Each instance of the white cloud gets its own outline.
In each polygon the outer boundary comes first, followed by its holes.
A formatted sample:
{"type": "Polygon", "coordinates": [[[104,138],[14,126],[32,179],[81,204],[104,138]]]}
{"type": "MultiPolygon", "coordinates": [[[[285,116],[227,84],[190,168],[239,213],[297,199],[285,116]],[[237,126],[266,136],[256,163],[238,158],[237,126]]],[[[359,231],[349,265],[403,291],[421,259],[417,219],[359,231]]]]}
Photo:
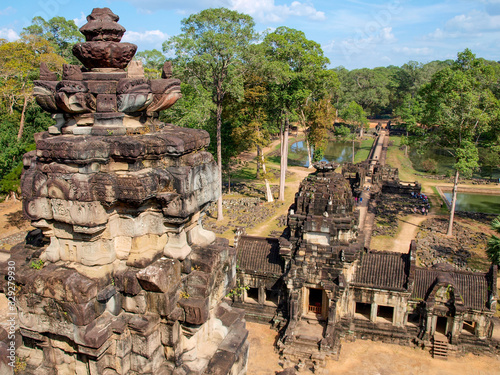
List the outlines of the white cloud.
{"type": "Polygon", "coordinates": [[[86,22],[86,16],[82,11],[81,14],[80,18],[74,18],[73,20],[78,27],[79,27],[83,26],[86,22]]]}
{"type": "Polygon", "coordinates": [[[149,31],[140,32],[130,31],[126,31],[122,39],[122,42],[139,43],[160,44],[170,37],[165,33],[159,30],[147,30],[149,31]]]}
{"type": "MultiPolygon", "coordinates": [[[[170,10],[184,11],[188,14],[204,9],[222,7],[230,7],[232,1],[228,0],[185,0],[181,1],[171,0],[125,0],[137,8],[138,12],[142,14],[150,14],[157,10],[163,9],[170,10]]],[[[118,1],[123,2],[123,0],[118,1]]]]}
{"type": "Polygon", "coordinates": [[[395,52],[411,56],[419,55],[417,56],[426,56],[430,55],[434,52],[431,48],[425,47],[420,48],[416,47],[397,47],[393,48],[394,53],[395,52]]]}
{"type": "Polygon", "coordinates": [[[446,29],[451,31],[455,30],[467,32],[468,33],[472,32],[489,31],[498,31],[500,27],[500,15],[491,15],[485,12],[474,10],[466,14],[458,15],[451,19],[446,23],[446,29]]]}
{"type": "Polygon", "coordinates": [[[290,16],[305,17],[314,21],[322,21],[326,19],[325,13],[321,11],[316,10],[312,3],[306,2],[293,1],[290,5],[275,5],[275,0],[257,0],[250,2],[247,0],[231,0],[231,9],[248,14],[255,18],[257,22],[281,22],[290,16]]]}
{"type": "Polygon", "coordinates": [[[208,8],[226,7],[241,12],[251,15],[258,22],[281,22],[290,16],[305,17],[314,21],[322,21],[326,19],[325,13],[316,9],[310,0],[298,1],[293,1],[288,4],[276,5],[274,0],[255,0],[251,1],[247,0],[185,0],[181,2],[164,0],[126,0],[137,7],[138,13],[149,14],[159,9],[174,9],[181,14],[189,14],[195,11],[208,8]]]}
{"type": "Polygon", "coordinates": [[[358,29],[358,37],[344,39],[338,44],[341,52],[346,60],[350,61],[354,55],[365,54],[369,51],[379,49],[384,46],[396,43],[397,40],[392,31],[392,27],[384,27],[378,30],[375,28],[367,35],[366,30],[362,32],[358,29]]]}
{"type": "Polygon", "coordinates": [[[385,43],[392,43],[396,41],[397,40],[392,32],[392,27],[384,27],[379,34],[379,41],[385,43]]]}
{"type": "Polygon", "coordinates": [[[430,41],[438,41],[448,39],[460,39],[483,38],[488,34],[498,34],[500,31],[500,15],[491,15],[482,11],[474,10],[466,14],[460,14],[448,20],[443,28],[438,28],[434,31],[424,36],[422,39],[430,41]]]}
{"type": "Polygon", "coordinates": [[[0,10],[0,16],[6,15],[10,15],[16,13],[17,10],[10,6],[4,9],[0,10]]]}
{"type": "Polygon", "coordinates": [[[19,35],[12,29],[3,28],[1,29],[0,30],[0,39],[6,39],[9,41],[13,41],[19,39],[19,35]]]}
{"type": "Polygon", "coordinates": [[[333,52],[336,45],[335,41],[333,39],[325,44],[321,45],[322,50],[326,53],[330,53],[333,52]]]}

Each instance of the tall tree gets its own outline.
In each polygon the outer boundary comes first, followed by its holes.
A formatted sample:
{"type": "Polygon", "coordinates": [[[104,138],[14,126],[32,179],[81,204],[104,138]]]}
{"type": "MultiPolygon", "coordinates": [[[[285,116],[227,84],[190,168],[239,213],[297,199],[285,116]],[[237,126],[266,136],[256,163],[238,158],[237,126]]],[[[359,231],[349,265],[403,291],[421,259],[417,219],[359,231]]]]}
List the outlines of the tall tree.
{"type": "MultiPolygon", "coordinates": [[[[497,235],[492,235],[487,244],[487,248],[486,252],[490,260],[493,264],[500,265],[500,239],[497,235]]],[[[500,237],[500,215],[492,221],[491,226],[492,230],[496,231],[496,232],[500,237]]]]}
{"type": "Polygon", "coordinates": [[[328,135],[328,131],[333,128],[333,121],[335,117],[335,109],[331,103],[331,98],[328,96],[318,100],[311,102],[307,110],[307,124],[308,128],[307,137],[308,142],[314,149],[314,153],[311,160],[309,160],[310,166],[311,168],[311,161],[316,162],[323,159],[325,147],[327,142],[328,135]]]}
{"type": "Polygon", "coordinates": [[[52,70],[60,70],[64,61],[61,57],[54,53],[54,50],[47,40],[33,35],[26,35],[14,42],[0,44],[0,79],[2,82],[0,89],[0,93],[5,100],[7,100],[10,114],[13,114],[15,106],[21,101],[21,114],[18,133],[18,141],[22,138],[24,127],[26,110],[29,104],[32,99],[33,81],[38,78],[38,72],[41,62],[45,62],[52,70]]]}
{"type": "Polygon", "coordinates": [[[279,200],[284,201],[285,185],[288,151],[288,135],[290,119],[295,115],[299,107],[311,93],[311,84],[314,80],[315,74],[325,69],[326,65],[329,61],[324,55],[319,44],[306,38],[304,32],[282,26],[267,35],[264,39],[265,52],[268,63],[268,67],[271,80],[269,87],[269,98],[277,110],[276,116],[281,126],[281,164],[280,177],[279,200]]]}
{"type": "Polygon", "coordinates": [[[368,123],[367,119],[366,114],[361,106],[352,100],[347,107],[343,109],[341,113],[341,117],[351,126],[353,130],[352,143],[352,163],[354,163],[355,150],[354,146],[357,133],[359,131],[361,138],[363,135],[363,129],[368,123]]]}
{"type": "Polygon", "coordinates": [[[301,103],[299,103],[298,113],[299,123],[304,129],[306,136],[306,146],[308,153],[308,162],[309,168],[312,168],[312,159],[322,159],[328,134],[327,130],[332,128],[338,114],[336,109],[332,104],[336,99],[339,94],[339,89],[340,83],[336,72],[332,70],[320,70],[314,76],[314,80],[309,83],[310,95],[301,103]],[[312,155],[312,149],[314,146],[314,155],[312,155]]]}
{"type": "Polygon", "coordinates": [[[224,98],[229,92],[242,96],[241,60],[247,48],[256,38],[253,19],[247,15],[223,8],[204,10],[187,18],[182,20],[181,34],[173,37],[164,43],[163,48],[164,52],[174,51],[180,64],[186,69],[191,78],[197,80],[206,91],[211,93],[212,101],[215,106],[217,149],[217,159],[219,168],[220,196],[218,202],[218,220],[223,220],[222,203],[222,149],[221,145],[222,113],[224,98]]]}
{"type": "Polygon", "coordinates": [[[447,235],[451,236],[453,225],[459,176],[471,177],[472,173],[478,166],[478,144],[483,134],[489,131],[492,125],[499,117],[499,101],[493,94],[490,88],[494,80],[493,70],[475,57],[471,50],[467,49],[459,54],[453,65],[440,71],[433,76],[431,82],[423,88],[424,107],[422,111],[421,122],[425,130],[426,143],[444,147],[455,159],[455,174],[452,201],[447,235]]]}
{"type": "Polygon", "coordinates": [[[20,35],[33,36],[37,36],[46,40],[54,47],[56,53],[65,59],[68,63],[80,65],[82,64],[76,59],[72,53],[72,48],[74,44],[84,41],[84,38],[73,20],[68,20],[62,16],[54,17],[47,21],[43,17],[38,16],[32,19],[32,25],[29,26],[23,29],[23,33],[20,35]]]}

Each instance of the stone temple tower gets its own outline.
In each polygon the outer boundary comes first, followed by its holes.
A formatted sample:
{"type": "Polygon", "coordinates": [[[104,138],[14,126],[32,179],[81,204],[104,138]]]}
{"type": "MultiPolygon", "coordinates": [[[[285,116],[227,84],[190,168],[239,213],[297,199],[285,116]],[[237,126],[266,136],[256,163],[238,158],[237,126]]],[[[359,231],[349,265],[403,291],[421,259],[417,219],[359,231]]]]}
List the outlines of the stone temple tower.
{"type": "Polygon", "coordinates": [[[213,233],[203,229],[200,218],[206,206],[218,198],[217,165],[206,149],[210,140],[207,132],[160,123],[157,113],[172,106],[180,97],[180,81],[172,77],[171,66],[166,62],[160,79],[146,79],[140,63],[132,60],[138,46],[120,41],[125,31],[111,9],[94,9],[81,29],[87,41],[75,45],[72,51],[85,67],[65,65],[60,82],[45,66],[41,67],[40,80],[35,82],[34,94],[39,105],[56,119],[56,125],[36,136],[36,150],[25,155],[22,180],[23,208],[33,225],[43,233],[46,245],[39,247],[22,243],[12,249],[11,261],[16,265],[17,300],[19,333],[17,353],[28,374],[246,374],[248,344],[243,311],[230,307],[221,300],[233,286],[235,270],[235,253],[225,240],[216,239],[213,233]]]}

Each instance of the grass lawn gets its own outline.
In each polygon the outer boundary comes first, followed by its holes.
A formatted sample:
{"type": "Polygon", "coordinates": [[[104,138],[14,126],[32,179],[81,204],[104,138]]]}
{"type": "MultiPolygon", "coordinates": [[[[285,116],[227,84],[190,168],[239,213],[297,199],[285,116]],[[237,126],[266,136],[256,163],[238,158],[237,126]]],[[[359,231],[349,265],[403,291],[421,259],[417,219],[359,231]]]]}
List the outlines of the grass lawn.
{"type": "Polygon", "coordinates": [[[361,162],[367,159],[371,150],[372,146],[374,142],[374,137],[369,137],[371,138],[366,138],[361,141],[358,145],[359,148],[357,150],[355,155],[354,162],[357,163],[361,162]]]}

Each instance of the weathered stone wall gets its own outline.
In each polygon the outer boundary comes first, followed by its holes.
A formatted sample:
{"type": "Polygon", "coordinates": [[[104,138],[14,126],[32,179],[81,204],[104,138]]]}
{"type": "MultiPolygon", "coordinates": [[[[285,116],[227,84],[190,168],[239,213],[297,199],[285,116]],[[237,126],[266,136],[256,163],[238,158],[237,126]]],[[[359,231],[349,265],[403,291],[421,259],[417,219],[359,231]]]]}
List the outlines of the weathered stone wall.
{"type": "MultiPolygon", "coordinates": [[[[34,226],[41,229],[50,244],[36,247],[21,243],[12,249],[10,261],[16,264],[16,298],[19,321],[18,357],[25,362],[27,374],[90,374],[94,375],[175,374],[246,374],[248,346],[243,310],[232,308],[221,301],[234,285],[236,269],[236,253],[226,240],[216,240],[215,235],[202,227],[201,219],[207,206],[218,198],[217,165],[205,149],[209,143],[208,132],[158,123],[158,112],[171,106],[180,96],[179,81],[171,78],[171,67],[166,63],[160,80],[146,80],[142,70],[134,63],[124,70],[138,47],[119,41],[125,30],[117,22],[119,18],[106,8],[93,10],[82,30],[88,41],[75,46],[74,52],[87,68],[82,72],[79,67],[65,66],[62,81],[57,82],[54,74],[42,67],[41,80],[36,83],[35,95],[39,104],[54,115],[59,124],[36,137],[36,150],[25,155],[22,180],[23,210],[34,226]]],[[[7,263],[0,265],[1,274],[6,275],[7,263]]]]}

